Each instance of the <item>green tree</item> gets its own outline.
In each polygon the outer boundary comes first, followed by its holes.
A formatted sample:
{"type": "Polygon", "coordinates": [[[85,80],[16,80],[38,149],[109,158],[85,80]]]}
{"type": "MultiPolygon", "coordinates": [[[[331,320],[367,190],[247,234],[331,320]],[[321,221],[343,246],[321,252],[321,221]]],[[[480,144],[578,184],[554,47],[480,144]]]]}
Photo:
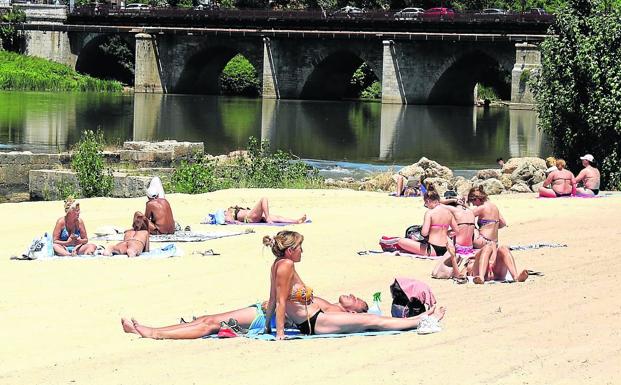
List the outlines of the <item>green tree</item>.
{"type": "Polygon", "coordinates": [[[26,15],[22,10],[16,9],[12,9],[3,14],[0,14],[0,22],[5,24],[0,26],[0,49],[4,49],[12,51],[16,51],[19,47],[20,43],[20,37],[19,33],[15,28],[13,24],[16,23],[23,23],[26,19],[26,15]]]}
{"type": "Polygon", "coordinates": [[[568,160],[569,168],[578,169],[576,159],[585,153],[592,153],[601,164],[602,188],[621,189],[621,64],[621,13],[618,6],[611,7],[609,2],[601,0],[570,0],[567,6],[559,12],[546,40],[541,44],[542,58],[542,67],[539,75],[532,78],[540,127],[551,137],[555,155],[568,160]]]}
{"type": "Polygon", "coordinates": [[[220,85],[222,94],[229,95],[233,95],[256,96],[260,94],[260,84],[257,73],[253,65],[242,55],[238,54],[228,62],[220,76],[220,85]]]}

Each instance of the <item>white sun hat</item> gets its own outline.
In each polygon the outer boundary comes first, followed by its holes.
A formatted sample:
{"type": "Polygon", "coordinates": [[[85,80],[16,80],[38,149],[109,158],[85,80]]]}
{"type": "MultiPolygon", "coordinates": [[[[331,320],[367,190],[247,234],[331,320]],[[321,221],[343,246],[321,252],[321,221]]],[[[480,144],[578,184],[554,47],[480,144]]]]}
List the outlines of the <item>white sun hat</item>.
{"type": "Polygon", "coordinates": [[[592,163],[594,162],[594,158],[593,155],[589,154],[587,154],[579,158],[582,160],[586,160],[592,163]]]}

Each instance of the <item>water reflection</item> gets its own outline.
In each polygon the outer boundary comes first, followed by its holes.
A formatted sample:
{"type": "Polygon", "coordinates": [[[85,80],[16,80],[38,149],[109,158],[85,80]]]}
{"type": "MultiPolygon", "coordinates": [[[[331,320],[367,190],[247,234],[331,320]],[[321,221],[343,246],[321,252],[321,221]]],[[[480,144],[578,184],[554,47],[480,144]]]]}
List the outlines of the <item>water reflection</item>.
{"type": "Polygon", "coordinates": [[[497,157],[545,155],[548,151],[544,136],[536,127],[536,114],[532,111],[510,110],[506,108],[483,108],[446,106],[408,106],[374,103],[272,100],[186,95],[169,95],[147,94],[125,95],[2,92],[0,96],[0,144],[35,151],[54,151],[67,148],[76,142],[84,129],[101,129],[108,141],[173,139],[204,142],[207,153],[222,153],[243,147],[250,135],[270,140],[272,147],[291,151],[302,158],[337,160],[365,163],[408,164],[425,155],[451,167],[478,168],[493,165],[497,157]]]}

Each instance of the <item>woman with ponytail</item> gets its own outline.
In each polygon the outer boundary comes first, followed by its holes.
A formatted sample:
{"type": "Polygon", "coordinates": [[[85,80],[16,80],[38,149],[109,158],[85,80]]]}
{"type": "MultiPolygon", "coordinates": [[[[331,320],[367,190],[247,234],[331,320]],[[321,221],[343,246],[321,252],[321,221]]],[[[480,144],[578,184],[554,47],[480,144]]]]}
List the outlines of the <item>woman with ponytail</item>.
{"type": "MultiPolygon", "coordinates": [[[[270,320],[272,314],[276,313],[276,340],[285,339],[285,316],[291,320],[303,334],[313,335],[318,334],[347,333],[361,332],[368,330],[405,330],[419,327],[419,332],[428,333],[439,331],[438,321],[444,317],[445,309],[432,307],[427,313],[409,318],[400,318],[384,317],[368,314],[324,312],[314,298],[313,289],[305,284],[295,269],[295,264],[301,261],[303,251],[302,246],[304,238],[301,234],[293,231],[282,231],[273,236],[264,236],[263,245],[270,247],[276,258],[271,267],[270,286],[270,294],[265,317],[270,320]]],[[[266,324],[266,333],[271,333],[271,325],[266,324]]]]}

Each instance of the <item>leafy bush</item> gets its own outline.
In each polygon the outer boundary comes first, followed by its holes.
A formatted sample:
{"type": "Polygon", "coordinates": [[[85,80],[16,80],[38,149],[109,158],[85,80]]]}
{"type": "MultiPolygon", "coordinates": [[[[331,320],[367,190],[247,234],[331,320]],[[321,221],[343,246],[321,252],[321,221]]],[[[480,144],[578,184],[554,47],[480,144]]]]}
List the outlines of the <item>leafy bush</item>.
{"type": "Polygon", "coordinates": [[[112,190],[113,182],[112,173],[110,169],[106,172],[104,169],[104,159],[102,152],[104,144],[103,134],[100,130],[96,133],[90,130],[83,131],[82,139],[76,146],[72,157],[71,166],[76,173],[82,195],[86,197],[103,196],[109,196],[112,190]]]}
{"type": "Polygon", "coordinates": [[[228,62],[220,76],[220,85],[222,94],[231,95],[258,96],[260,93],[260,85],[257,73],[253,65],[242,55],[238,54],[228,62]]]}
{"type": "Polygon", "coordinates": [[[235,187],[248,188],[316,188],[321,187],[322,178],[318,176],[317,170],[294,158],[291,154],[279,150],[271,154],[268,141],[259,142],[256,138],[252,137],[248,141],[247,155],[238,157],[229,162],[220,162],[216,160],[203,160],[195,158],[187,161],[183,161],[180,167],[176,168],[168,186],[172,191],[187,193],[200,193],[235,187]]]}
{"type": "Polygon", "coordinates": [[[577,171],[579,156],[589,152],[601,163],[602,189],[621,189],[621,88],[621,67],[619,63],[621,48],[619,41],[621,34],[621,12],[618,7],[605,11],[609,3],[604,0],[570,0],[568,6],[558,14],[546,40],[541,44],[542,66],[540,73],[532,79],[540,127],[551,137],[555,155],[569,161],[567,165],[577,171]]]}
{"type": "Polygon", "coordinates": [[[15,50],[19,47],[19,33],[11,23],[22,23],[26,21],[26,15],[22,10],[16,9],[10,9],[9,11],[1,15],[0,16],[0,22],[5,24],[0,26],[0,42],[1,44],[0,49],[15,50]]]}
{"type": "Polygon", "coordinates": [[[500,100],[500,98],[492,87],[489,87],[479,83],[478,86],[477,95],[478,99],[483,100],[489,100],[491,101],[500,100]]]}
{"type": "Polygon", "coordinates": [[[382,95],[382,87],[380,82],[375,80],[372,84],[362,91],[360,97],[364,99],[381,99],[382,95]]]}
{"type": "Polygon", "coordinates": [[[370,95],[379,87],[380,91],[379,95],[381,96],[381,85],[378,81],[377,77],[366,63],[362,63],[356,70],[352,76],[350,82],[347,96],[352,97],[373,98],[373,96],[364,96],[361,94],[370,95]],[[379,83],[376,86],[375,83],[379,83]]]}

